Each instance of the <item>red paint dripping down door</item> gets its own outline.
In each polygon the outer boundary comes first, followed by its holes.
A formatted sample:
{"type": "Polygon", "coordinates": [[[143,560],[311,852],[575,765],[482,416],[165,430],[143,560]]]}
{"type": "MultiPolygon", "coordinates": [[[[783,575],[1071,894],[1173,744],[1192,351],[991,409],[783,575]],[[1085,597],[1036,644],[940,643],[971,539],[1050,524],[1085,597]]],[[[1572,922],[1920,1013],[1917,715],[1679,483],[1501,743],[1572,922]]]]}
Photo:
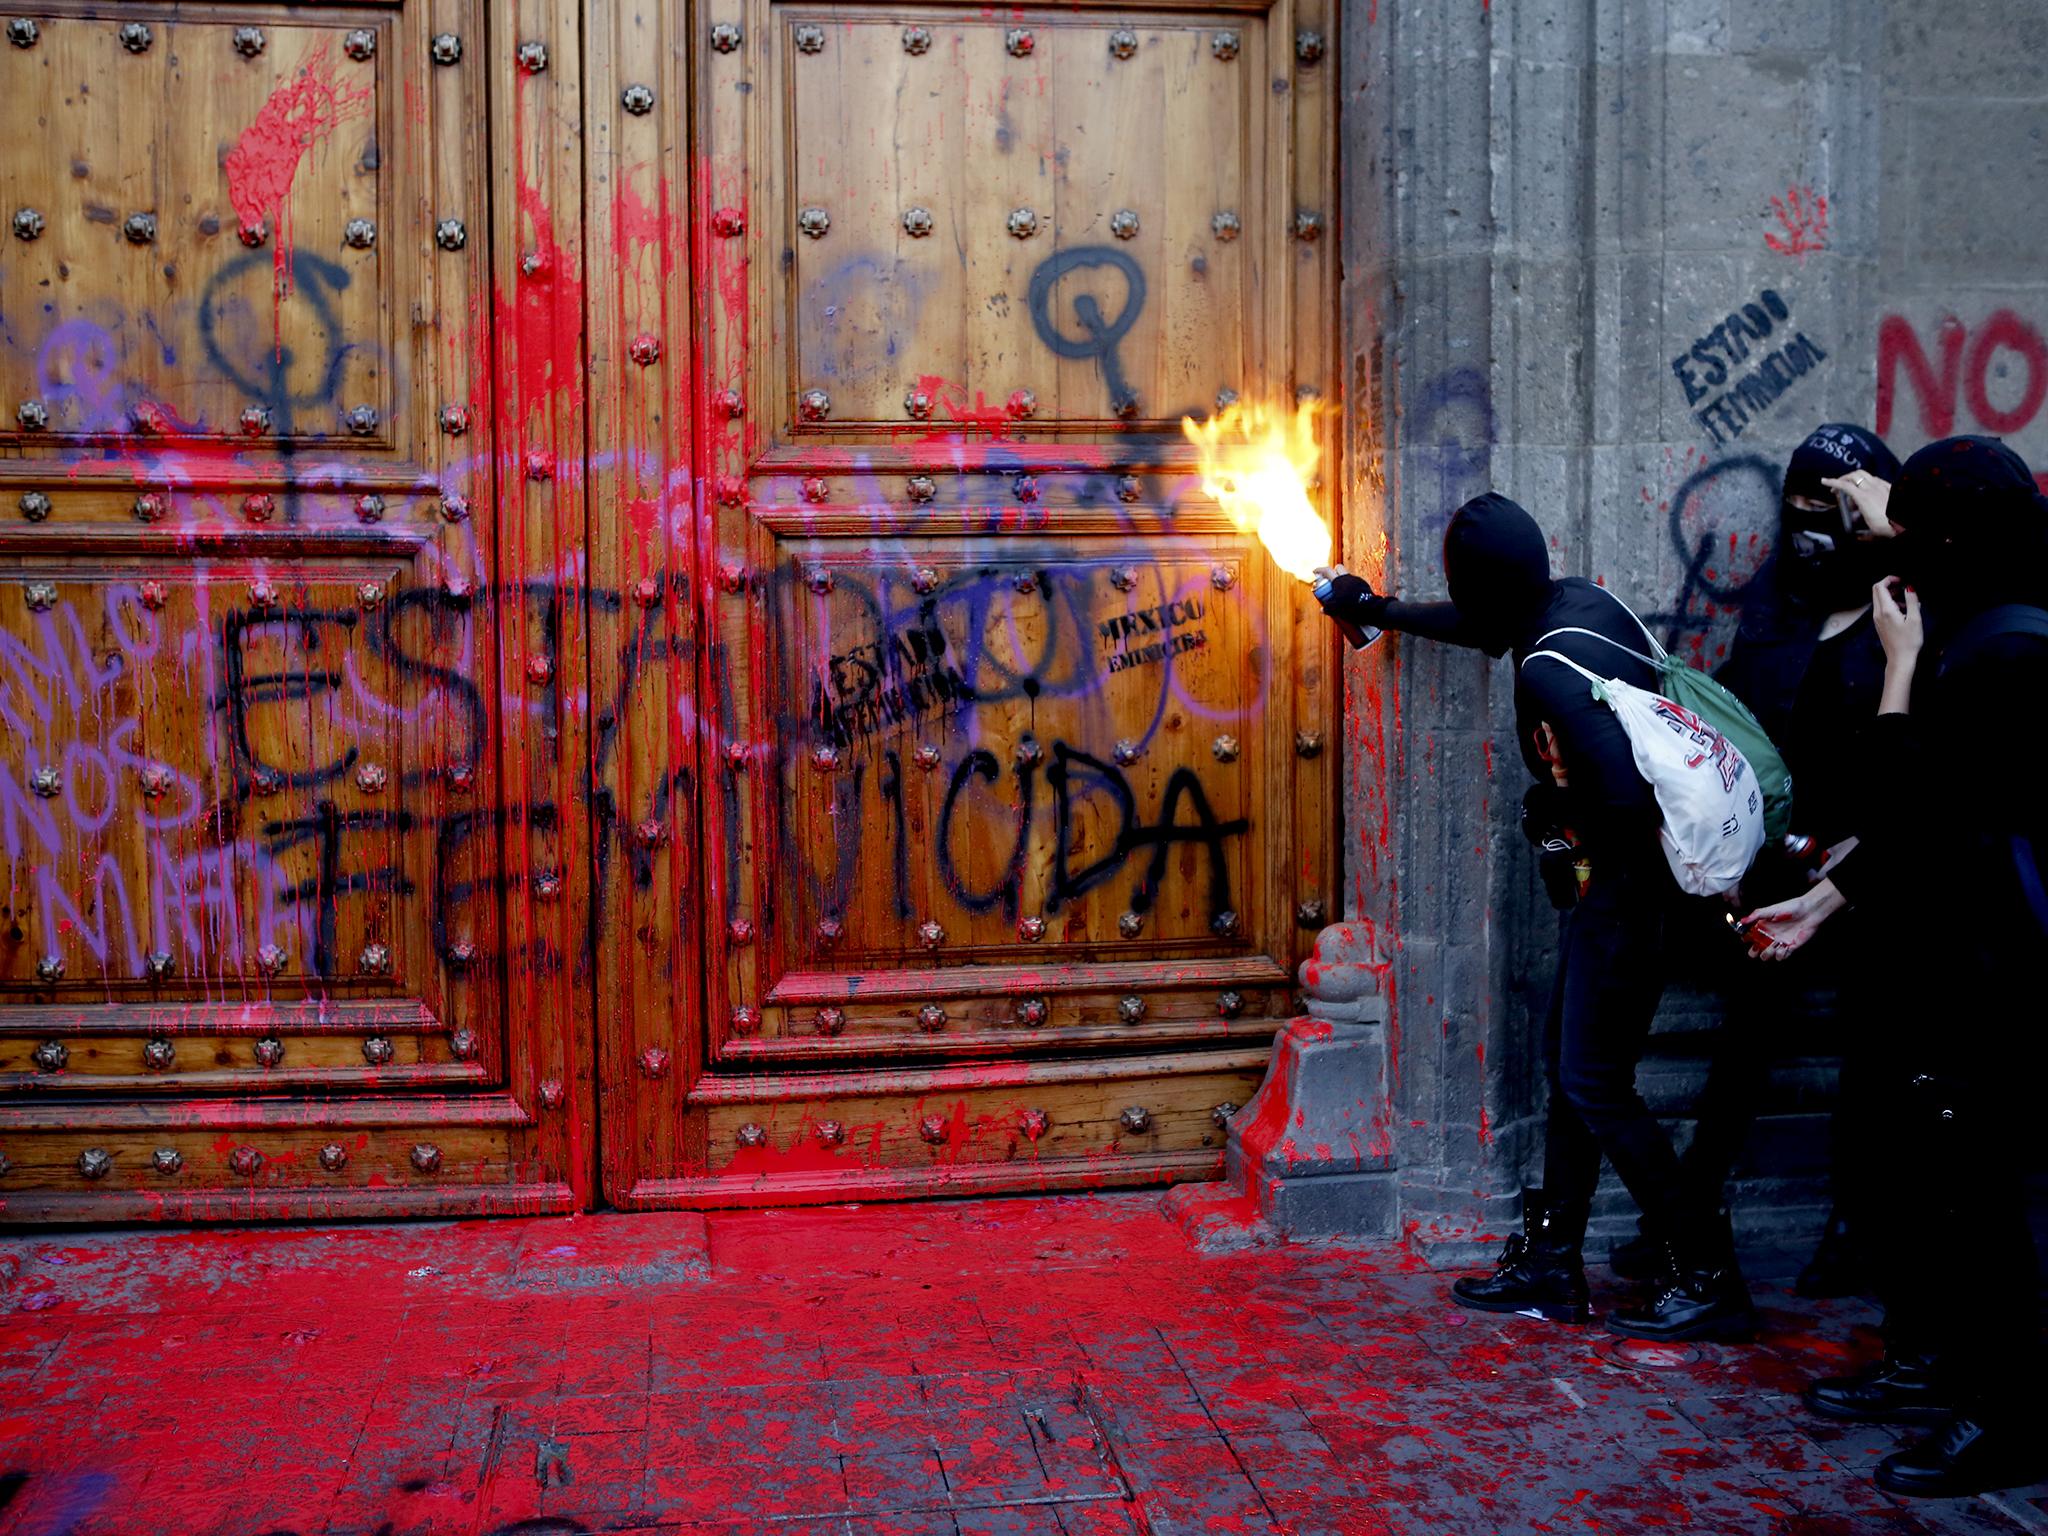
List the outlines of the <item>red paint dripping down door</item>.
{"type": "Polygon", "coordinates": [[[560,153],[534,133],[558,105],[526,98],[517,46],[563,47],[575,101],[574,17],[551,29],[545,7],[501,31],[480,0],[410,0],[380,5],[50,5],[12,19],[0,175],[20,207],[0,279],[5,527],[0,527],[0,815],[8,872],[0,973],[0,1220],[352,1215],[568,1209],[593,1191],[573,1126],[589,1117],[586,823],[581,811],[582,539],[581,298],[573,157],[563,236],[527,210],[560,202],[560,153]]]}
{"type": "Polygon", "coordinates": [[[666,329],[661,357],[690,356],[695,445],[691,677],[671,671],[672,715],[693,725],[701,868],[695,882],[633,899],[614,964],[622,1010],[610,1059],[607,1185],[627,1205],[720,1204],[1143,1182],[1213,1172],[1230,1112],[1257,1084],[1276,1022],[1293,1011],[1293,971],[1332,896],[1329,632],[1301,590],[1200,495],[1178,421],[1253,393],[1289,404],[1323,386],[1331,316],[1332,114],[1321,37],[1334,20],[1321,4],[986,9],[715,0],[680,29],[623,18],[592,59],[613,233],[634,274],[612,364],[623,399],[642,400],[629,339],[666,329]],[[704,950],[700,1013],[658,961],[671,915],[687,902],[704,950]],[[642,209],[689,216],[687,285],[635,244],[642,209]],[[661,111],[688,90],[697,159],[661,111]]]}

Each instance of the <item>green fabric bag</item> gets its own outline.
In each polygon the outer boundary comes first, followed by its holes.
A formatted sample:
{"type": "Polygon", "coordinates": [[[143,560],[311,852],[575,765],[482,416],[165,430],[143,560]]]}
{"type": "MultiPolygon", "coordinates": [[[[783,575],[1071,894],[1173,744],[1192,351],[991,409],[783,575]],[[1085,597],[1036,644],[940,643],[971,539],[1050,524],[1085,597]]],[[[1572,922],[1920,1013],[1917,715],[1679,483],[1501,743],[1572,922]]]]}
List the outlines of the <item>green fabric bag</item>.
{"type": "Polygon", "coordinates": [[[1767,841],[1780,845],[1792,829],[1793,781],[1784,759],[1760,723],[1742,701],[1715,678],[1660,650],[1654,665],[1659,671],[1666,697],[1688,709],[1721,732],[1738,749],[1751,766],[1764,797],[1764,819],[1767,841]]]}
{"type": "Polygon", "coordinates": [[[1739,698],[1717,680],[1666,652],[1632,609],[1628,612],[1642,630],[1650,655],[1644,655],[1592,630],[1570,629],[1559,632],[1591,635],[1635,657],[1657,672],[1665,696],[1701,718],[1733,743],[1749,764],[1764,798],[1764,822],[1767,841],[1779,845],[1792,830],[1793,780],[1783,757],[1755,716],[1739,698]]]}

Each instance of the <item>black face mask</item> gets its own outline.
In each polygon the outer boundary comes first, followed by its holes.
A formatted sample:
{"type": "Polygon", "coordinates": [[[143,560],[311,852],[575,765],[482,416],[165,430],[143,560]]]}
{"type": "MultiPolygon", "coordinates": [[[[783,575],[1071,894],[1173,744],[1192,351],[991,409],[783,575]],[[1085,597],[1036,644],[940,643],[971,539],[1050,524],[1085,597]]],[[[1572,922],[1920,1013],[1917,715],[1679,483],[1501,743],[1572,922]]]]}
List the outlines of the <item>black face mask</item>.
{"type": "Polygon", "coordinates": [[[1826,480],[1863,471],[1889,482],[1897,477],[1900,465],[1881,439],[1861,428],[1847,423],[1827,423],[1816,429],[1790,456],[1782,491],[1778,566],[1782,585],[1796,603],[1823,612],[1843,611],[1869,602],[1872,585],[1885,574],[1892,554],[1884,542],[1858,537],[1858,520],[1826,480]],[[1795,496],[1810,505],[1796,505],[1795,496]]]}
{"type": "Polygon", "coordinates": [[[1896,556],[1887,543],[1864,536],[1841,512],[1816,512],[1787,502],[1781,508],[1780,568],[1786,591],[1798,601],[1821,611],[1833,612],[1853,608],[1869,601],[1872,586],[1887,573],[1896,556]]]}

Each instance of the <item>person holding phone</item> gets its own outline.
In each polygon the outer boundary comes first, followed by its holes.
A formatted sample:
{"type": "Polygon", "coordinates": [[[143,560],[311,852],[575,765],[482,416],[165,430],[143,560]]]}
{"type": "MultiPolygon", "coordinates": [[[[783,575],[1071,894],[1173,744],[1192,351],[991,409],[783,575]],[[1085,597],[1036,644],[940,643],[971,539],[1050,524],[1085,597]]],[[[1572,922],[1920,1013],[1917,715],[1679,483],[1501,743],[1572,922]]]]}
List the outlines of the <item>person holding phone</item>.
{"type": "MultiPolygon", "coordinates": [[[[1892,532],[1885,508],[1900,463],[1880,437],[1851,423],[1824,423],[1792,451],[1785,470],[1774,556],[1745,594],[1742,620],[1717,679],[1747,704],[1781,752],[1794,781],[1795,848],[1766,847],[1742,886],[1751,906],[1795,895],[1853,854],[1866,766],[1856,747],[1881,693],[1886,659],[1872,619],[1871,585],[1888,569],[1892,532]]],[[[1690,945],[1685,968],[1705,974],[1722,999],[1724,1021],[1714,1038],[1708,1081],[1695,1109],[1696,1130],[1680,1162],[1704,1197],[1719,1202],[1757,1113],[1772,1060],[1815,987],[1853,991],[1868,974],[1855,924],[1846,922],[1789,967],[1756,968],[1745,954],[1773,942],[1761,931],[1737,929],[1737,944],[1727,940],[1740,908],[1689,926],[1678,941],[1690,945]]],[[[1882,1032],[1862,1027],[1848,1038],[1834,1123],[1833,1209],[1819,1250],[1799,1279],[1803,1295],[1847,1294],[1861,1265],[1853,1247],[1872,1162],[1871,1066],[1882,1032]]],[[[1623,1278],[1648,1278],[1658,1262],[1655,1234],[1647,1228],[1610,1252],[1610,1265],[1623,1278]]]]}
{"type": "Polygon", "coordinates": [[[1581,1251],[1603,1152],[1656,1228],[1665,1258],[1658,1284],[1642,1303],[1608,1317],[1614,1331],[1655,1339],[1747,1335],[1755,1321],[1723,1213],[1683,1178],[1671,1141],[1636,1089],[1636,1071],[1665,982],[1664,921],[1680,893],[1659,842],[1661,813],[1620,723],[1574,668],[1529,656],[1537,649],[1553,649],[1599,674],[1655,690],[1657,675],[1640,657],[1645,633],[1627,605],[1589,580],[1551,577],[1547,539],[1527,510],[1491,492],[1459,507],[1444,536],[1443,561],[1450,602],[1413,603],[1377,593],[1361,577],[1325,571],[1324,612],[1359,629],[1401,632],[1514,657],[1517,743],[1535,783],[1524,799],[1524,830],[1543,852],[1538,863],[1554,904],[1569,909],[1544,1034],[1544,1059],[1550,1087],[1542,1189],[1524,1192],[1524,1232],[1510,1238],[1494,1274],[1456,1281],[1452,1299],[1474,1309],[1585,1322],[1591,1313],[1581,1251]]]}
{"type": "Polygon", "coordinates": [[[2045,1066],[2039,963],[2048,935],[2048,797],[2042,791],[2034,713],[2048,698],[2048,503],[2024,461],[1998,439],[1959,436],[1930,444],[1909,458],[1890,497],[1896,574],[1873,589],[1873,620],[1888,660],[1877,714],[1862,749],[1872,789],[1856,855],[1806,893],[1750,914],[1749,925],[1770,937],[1770,959],[1789,958],[1850,907],[1886,942],[1885,1007],[1901,1022],[1887,1157],[1883,1281],[1888,1354],[1869,1371],[1809,1388],[1808,1405],[1832,1418],[1939,1421],[1933,1433],[1876,1468],[1879,1486],[1901,1494],[1949,1496],[2024,1484],[2048,1475],[2038,1265],[2028,1221],[2025,1181],[2045,1066]],[[1903,1336],[1919,1341],[1921,1357],[1902,1362],[1894,1345],[1903,1336]]]}

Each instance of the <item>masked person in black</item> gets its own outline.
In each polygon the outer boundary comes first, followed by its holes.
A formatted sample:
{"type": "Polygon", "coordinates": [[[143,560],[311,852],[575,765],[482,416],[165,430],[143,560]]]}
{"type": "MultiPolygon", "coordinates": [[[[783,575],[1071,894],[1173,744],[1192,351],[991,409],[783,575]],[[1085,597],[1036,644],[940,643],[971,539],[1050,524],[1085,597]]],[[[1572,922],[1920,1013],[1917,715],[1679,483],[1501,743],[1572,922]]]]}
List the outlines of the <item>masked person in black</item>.
{"type": "Polygon", "coordinates": [[[1933,1435],[1879,1464],[1877,1483],[1899,1494],[1956,1495],[2048,1477],[2048,1431],[2040,1408],[2043,1359],[2037,1261],[2028,1225],[2025,1184],[2044,1064],[2039,956],[2048,937],[2048,797],[2042,793],[2034,712],[2048,699],[2048,505],[2022,460],[1997,439],[1962,437],[1935,442],[1909,458],[1890,499],[1899,583],[1876,588],[1873,613],[1889,664],[1865,751],[1885,792],[1871,796],[1857,854],[1806,894],[1751,915],[1779,952],[1795,951],[1846,906],[1888,941],[1887,1007],[1912,1025],[1900,1031],[1883,1240],[1887,1357],[1860,1376],[1815,1384],[1807,1401],[1830,1417],[1875,1420],[1941,1417],[1933,1435]],[[1900,1357],[1900,1340],[1912,1339],[1917,1354],[1900,1357]]]}
{"type": "MultiPolygon", "coordinates": [[[[1880,438],[1852,424],[1819,426],[1790,456],[1783,483],[1776,554],[1745,594],[1743,617],[1718,680],[1750,707],[1786,762],[1795,784],[1795,832],[1814,851],[1804,856],[1767,845],[1741,887],[1753,906],[1802,893],[1825,850],[1830,871],[1853,853],[1865,765],[1857,746],[1880,697],[1886,661],[1872,618],[1871,588],[1889,567],[1891,529],[1883,509],[1899,462],[1880,438]]],[[[1875,974],[1858,949],[1857,924],[1847,919],[1790,967],[1758,967],[1750,961],[1712,904],[1699,903],[1687,969],[1704,972],[1722,997],[1726,1024],[1716,1033],[1709,1077],[1696,1109],[1696,1131],[1680,1162],[1704,1200],[1718,1203],[1755,1118],[1776,1047],[1794,1030],[1814,988],[1854,993],[1875,974]]],[[[1859,1021],[1846,1043],[1832,1159],[1834,1206],[1821,1248],[1800,1278],[1802,1294],[1848,1294],[1857,1268],[1853,1239],[1878,1153],[1871,1087],[1880,1033],[1864,1020],[1890,1016],[1843,1004],[1842,1013],[1859,1021]]],[[[1609,1256],[1617,1275],[1648,1279],[1659,1260],[1654,1234],[1647,1229],[1609,1256]]]]}
{"type": "Polygon", "coordinates": [[[1452,1296],[1468,1308],[1584,1322],[1590,1313],[1581,1247],[1604,1152],[1658,1234],[1666,1259],[1660,1284],[1644,1304],[1609,1317],[1615,1331],[1657,1339],[1744,1335],[1754,1327],[1748,1294],[1738,1271],[1726,1220],[1683,1176],[1669,1139],[1637,1091],[1635,1074],[1664,984],[1664,923],[1679,892],[1659,841],[1661,814],[1621,724],[1575,668],[1531,652],[1553,649],[1600,675],[1655,689],[1642,625],[1621,601],[1584,578],[1552,579],[1545,538],[1530,514],[1508,498],[1489,493],[1464,504],[1449,522],[1442,549],[1450,602],[1418,605],[1378,594],[1356,575],[1334,574],[1323,608],[1335,619],[1515,656],[1517,736],[1526,765],[1538,782],[1524,800],[1524,830],[1544,852],[1539,862],[1554,904],[1570,909],[1543,1038],[1550,1093],[1543,1188],[1525,1193],[1523,1234],[1511,1238],[1493,1276],[1459,1280],[1452,1296]]]}

